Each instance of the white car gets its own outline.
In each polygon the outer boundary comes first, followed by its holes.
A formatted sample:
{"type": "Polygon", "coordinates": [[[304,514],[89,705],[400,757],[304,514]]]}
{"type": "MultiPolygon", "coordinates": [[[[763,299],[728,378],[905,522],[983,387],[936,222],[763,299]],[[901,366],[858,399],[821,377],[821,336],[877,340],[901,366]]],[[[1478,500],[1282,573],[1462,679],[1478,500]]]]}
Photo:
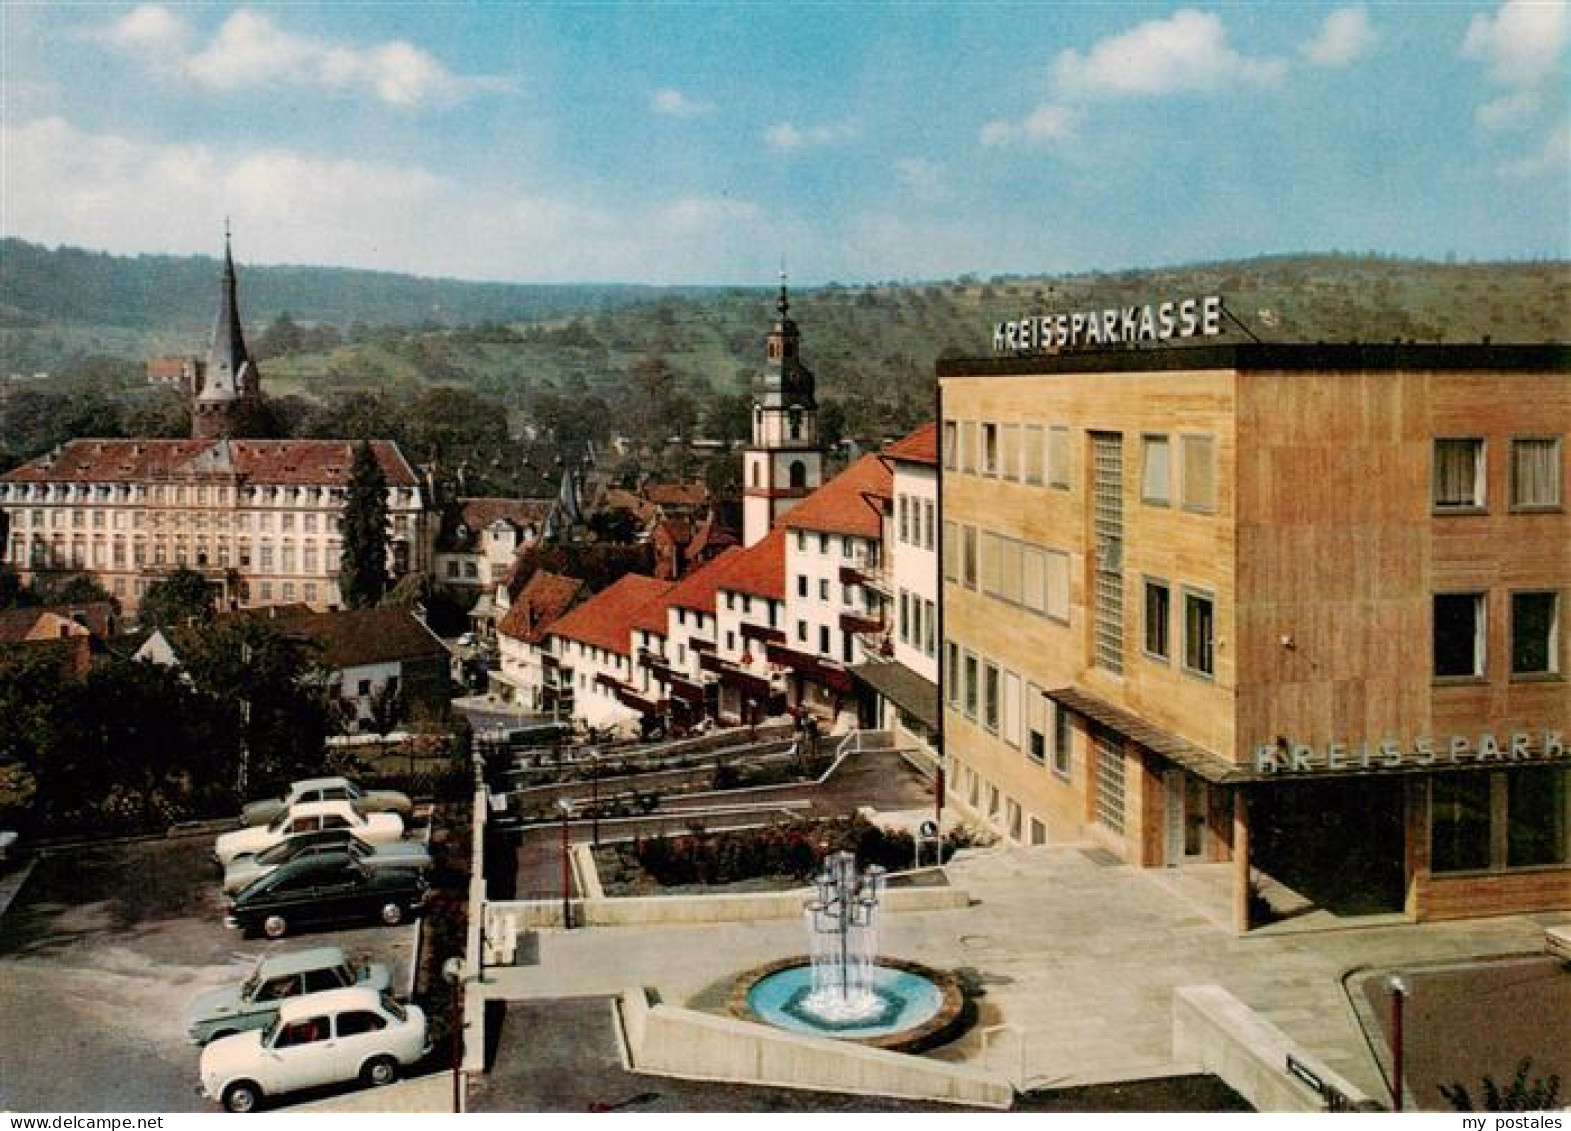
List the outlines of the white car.
{"type": "Polygon", "coordinates": [[[365,790],[349,779],[338,776],[298,780],[292,783],[284,796],[254,801],[243,807],[240,820],[242,825],[249,826],[271,823],[280,813],[297,804],[341,799],[350,801],[360,812],[388,811],[396,812],[407,819],[412,812],[412,802],[405,793],[387,790],[365,790]]]}
{"type": "Polygon", "coordinates": [[[252,1112],[263,1098],[305,1089],[358,1079],[376,1087],[396,1081],[401,1068],[412,1066],[430,1051],[425,1013],[416,1005],[401,1006],[388,995],[364,985],[288,999],[280,1005],[276,1018],[263,1030],[251,1030],[215,1040],[204,1047],[199,1064],[202,1092],[232,1112],[252,1112]]]}
{"type": "Polygon", "coordinates": [[[260,854],[291,836],[328,829],[343,829],[351,832],[362,841],[372,845],[392,842],[403,838],[404,820],[396,813],[361,813],[347,800],[333,800],[295,805],[281,813],[265,826],[254,826],[223,834],[216,839],[214,854],[220,865],[227,869],[236,856],[260,854]]]}

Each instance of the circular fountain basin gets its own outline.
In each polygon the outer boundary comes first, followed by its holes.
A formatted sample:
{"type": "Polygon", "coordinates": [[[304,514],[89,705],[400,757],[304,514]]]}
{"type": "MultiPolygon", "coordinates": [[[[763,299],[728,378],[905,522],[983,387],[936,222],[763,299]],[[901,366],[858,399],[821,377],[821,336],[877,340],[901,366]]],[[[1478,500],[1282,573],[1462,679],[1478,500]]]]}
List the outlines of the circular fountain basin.
{"type": "Polygon", "coordinates": [[[873,966],[871,992],[864,1000],[849,1002],[815,1000],[810,959],[801,955],[748,972],[739,979],[730,1004],[733,1014],[790,1031],[902,1051],[931,1047],[952,1037],[963,1011],[964,998],[955,979],[945,972],[901,960],[879,957],[873,966]]]}

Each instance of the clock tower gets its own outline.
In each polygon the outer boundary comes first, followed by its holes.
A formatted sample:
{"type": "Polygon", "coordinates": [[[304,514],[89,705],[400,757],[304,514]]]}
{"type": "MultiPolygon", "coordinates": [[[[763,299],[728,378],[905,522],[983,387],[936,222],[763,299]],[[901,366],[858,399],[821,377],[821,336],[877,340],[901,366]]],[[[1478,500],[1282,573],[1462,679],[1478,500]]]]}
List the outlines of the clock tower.
{"type": "Polygon", "coordinates": [[[750,546],[764,538],[781,517],[822,483],[823,455],[819,440],[814,376],[801,360],[799,328],[789,316],[790,302],[783,276],[777,304],[778,317],[768,336],[766,363],[753,386],[752,441],[744,453],[744,544],[750,546]]]}

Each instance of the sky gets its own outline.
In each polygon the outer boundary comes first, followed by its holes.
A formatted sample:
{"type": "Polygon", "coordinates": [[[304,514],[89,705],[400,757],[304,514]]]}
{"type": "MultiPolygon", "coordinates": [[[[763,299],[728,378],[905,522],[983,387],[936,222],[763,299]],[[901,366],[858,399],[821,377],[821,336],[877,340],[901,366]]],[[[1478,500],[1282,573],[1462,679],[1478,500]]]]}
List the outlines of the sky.
{"type": "Polygon", "coordinates": [[[1458,259],[1571,258],[1571,167],[1566,0],[1339,3],[633,3],[29,4],[0,2],[0,234],[122,253],[218,253],[227,215],[239,261],[336,265],[512,282],[768,283],[783,268],[806,285],[1138,268],[1291,252],[1335,250],[1458,259]]]}

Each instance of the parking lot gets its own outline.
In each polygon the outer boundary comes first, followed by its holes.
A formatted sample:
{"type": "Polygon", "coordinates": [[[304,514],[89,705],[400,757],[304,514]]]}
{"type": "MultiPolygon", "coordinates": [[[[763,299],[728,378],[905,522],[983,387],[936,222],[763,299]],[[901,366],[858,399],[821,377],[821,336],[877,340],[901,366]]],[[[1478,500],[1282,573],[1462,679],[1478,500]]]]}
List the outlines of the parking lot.
{"type": "Polygon", "coordinates": [[[396,996],[407,994],[417,935],[416,925],[304,932],[277,942],[246,938],[224,927],[217,866],[211,859],[212,835],[102,845],[46,855],[0,922],[0,1109],[32,1111],[218,1111],[218,1106],[197,1093],[199,1049],[185,1039],[186,1008],[195,995],[242,979],[259,957],[274,951],[328,943],[341,945],[351,958],[388,963],[396,996]]]}

